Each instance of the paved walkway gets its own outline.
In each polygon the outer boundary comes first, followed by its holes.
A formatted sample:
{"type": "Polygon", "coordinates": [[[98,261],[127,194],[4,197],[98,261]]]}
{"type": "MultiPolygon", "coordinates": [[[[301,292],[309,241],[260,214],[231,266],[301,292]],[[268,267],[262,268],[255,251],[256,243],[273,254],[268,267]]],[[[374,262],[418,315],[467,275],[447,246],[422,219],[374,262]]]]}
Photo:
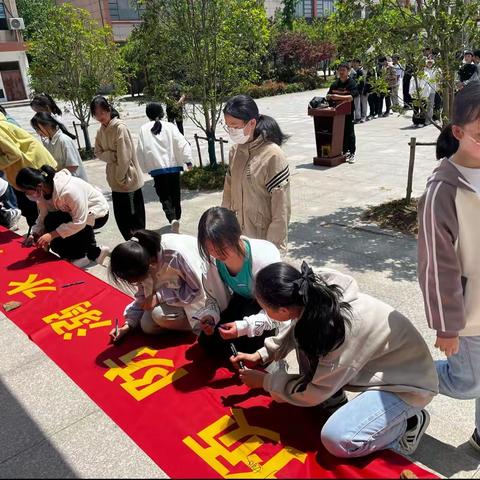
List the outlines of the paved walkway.
{"type": "MultiPolygon", "coordinates": [[[[401,197],[405,194],[410,135],[424,141],[435,141],[438,131],[432,126],[414,130],[409,118],[394,115],[358,125],[356,129],[358,147],[356,164],[327,169],[312,166],[312,158],[315,153],[312,120],[306,115],[307,103],[317,92],[306,92],[258,100],[261,112],[274,116],[291,138],[284,147],[292,169],[292,220],[290,228],[290,260],[297,264],[305,258],[315,266],[329,266],[354,275],[363,290],[392,304],[411,319],[432,346],[435,335],[426,327],[420,290],[416,281],[416,241],[411,237],[384,231],[361,223],[358,218],[366,206],[401,197]]],[[[15,327],[6,319],[0,317],[0,426],[0,477],[163,477],[163,473],[112,421],[15,327]]],[[[473,430],[473,401],[454,401],[438,395],[428,408],[432,416],[430,428],[414,458],[445,477],[479,477],[480,457],[466,442],[473,430]]],[[[184,192],[182,228],[183,233],[195,234],[199,217],[205,209],[220,202],[221,193],[184,192]]],[[[413,194],[421,194],[427,177],[436,164],[433,147],[418,147],[413,194]]],[[[148,228],[167,232],[167,223],[153,189],[152,181],[147,179],[145,193],[148,228]]],[[[129,102],[124,104],[123,115],[135,135],[144,120],[144,107],[129,102]]],[[[104,177],[104,165],[98,161],[88,161],[85,166],[91,181],[108,192],[104,177]]],[[[97,236],[100,243],[114,245],[122,239],[112,218],[97,236]]],[[[28,107],[11,109],[11,114],[26,126],[32,114],[28,107]]],[[[187,120],[186,135],[193,144],[193,135],[197,130],[187,120]]],[[[91,272],[106,279],[106,270],[98,265],[91,272]]],[[[93,139],[96,128],[94,124],[91,128],[93,139]]]]}

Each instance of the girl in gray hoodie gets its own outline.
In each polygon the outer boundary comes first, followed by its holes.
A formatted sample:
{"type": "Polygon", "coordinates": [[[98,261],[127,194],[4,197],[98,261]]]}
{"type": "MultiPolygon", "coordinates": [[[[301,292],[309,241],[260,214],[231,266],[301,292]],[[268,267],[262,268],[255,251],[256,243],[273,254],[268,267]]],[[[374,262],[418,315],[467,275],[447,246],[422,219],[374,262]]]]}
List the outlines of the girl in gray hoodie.
{"type": "Polygon", "coordinates": [[[431,355],[422,337],[409,320],[389,305],[360,292],[354,279],[333,270],[323,270],[317,277],[304,261],[301,271],[281,261],[266,267],[257,274],[254,291],[258,302],[270,318],[282,322],[293,319],[290,328],[273,337],[266,338],[264,347],[253,354],[240,354],[230,359],[237,365],[242,361],[249,365],[285,358],[290,351],[295,350],[299,365],[299,374],[289,374],[280,368],[272,374],[246,368],[240,369],[240,377],[246,385],[252,388],[263,388],[277,401],[305,407],[320,406],[328,410],[335,406],[336,410],[323,427],[321,434],[322,442],[328,451],[338,457],[361,457],[378,450],[390,448],[405,454],[413,454],[429,422],[428,413],[423,409],[437,392],[438,381],[431,355]],[[361,393],[348,403],[342,390],[361,393]]]}

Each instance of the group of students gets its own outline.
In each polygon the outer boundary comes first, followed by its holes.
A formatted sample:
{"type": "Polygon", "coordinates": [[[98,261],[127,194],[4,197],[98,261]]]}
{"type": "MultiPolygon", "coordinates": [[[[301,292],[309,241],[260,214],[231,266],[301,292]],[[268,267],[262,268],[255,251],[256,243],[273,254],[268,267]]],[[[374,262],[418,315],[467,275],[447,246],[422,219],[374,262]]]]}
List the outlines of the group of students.
{"type": "MultiPolygon", "coordinates": [[[[289,210],[289,170],[280,146],[286,137],[272,118],[260,115],[254,101],[246,96],[233,97],[225,106],[225,121],[234,144],[225,183],[223,206],[209,208],[199,220],[197,237],[172,233],[163,235],[141,228],[111,251],[109,271],[114,281],[138,287],[133,302],[125,307],[125,324],[109,333],[115,343],[138,331],[154,335],[170,330],[190,331],[198,335],[198,343],[208,354],[229,358],[247,387],[265,389],[274,400],[304,407],[318,407],[331,414],[320,433],[326,450],[339,457],[358,457],[387,448],[406,454],[413,454],[430,421],[425,407],[438,392],[458,399],[477,398],[476,428],[469,442],[480,451],[480,378],[476,362],[480,357],[480,288],[477,253],[480,242],[480,231],[475,220],[480,204],[480,82],[471,82],[455,96],[452,123],[439,136],[436,155],[441,161],[419,203],[419,276],[429,326],[437,331],[436,345],[448,358],[434,362],[422,336],[407,318],[387,304],[360,291],[357,282],[350,276],[323,267],[315,273],[304,261],[300,269],[281,261],[280,250],[286,246],[289,210]],[[295,350],[300,373],[290,373],[281,361],[269,373],[251,367],[285,359],[290,352],[295,350]],[[353,400],[346,397],[345,390],[360,393],[353,400]],[[231,357],[229,343],[233,343],[239,353],[231,357]]],[[[18,173],[15,186],[25,194],[42,196],[46,205],[41,212],[52,213],[51,204],[62,211],[60,193],[72,182],[85,182],[66,169],[57,172],[48,164],[40,169],[25,168],[18,173]]],[[[89,208],[85,220],[92,229],[108,215],[108,209],[95,213],[89,208]]],[[[74,221],[57,227],[59,237],[65,239],[76,227],[74,221]]],[[[84,236],[92,257],[103,254],[93,248],[90,237],[84,236]]],[[[59,239],[38,239],[39,246],[59,239]]],[[[158,119],[145,130],[152,132],[158,119]]],[[[112,152],[102,143],[103,152],[112,152]]]]}

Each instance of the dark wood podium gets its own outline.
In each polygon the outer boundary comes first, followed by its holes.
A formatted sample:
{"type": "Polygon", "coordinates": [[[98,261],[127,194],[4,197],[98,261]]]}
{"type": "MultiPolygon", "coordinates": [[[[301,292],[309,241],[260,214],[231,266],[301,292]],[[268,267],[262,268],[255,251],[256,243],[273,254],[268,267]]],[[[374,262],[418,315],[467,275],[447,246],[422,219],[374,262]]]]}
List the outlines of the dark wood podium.
{"type": "Polygon", "coordinates": [[[342,153],[344,133],[345,116],[351,113],[352,102],[341,102],[333,106],[322,108],[308,108],[308,115],[313,117],[316,143],[317,155],[313,160],[314,165],[327,166],[336,166],[346,161],[346,156],[342,153]]]}

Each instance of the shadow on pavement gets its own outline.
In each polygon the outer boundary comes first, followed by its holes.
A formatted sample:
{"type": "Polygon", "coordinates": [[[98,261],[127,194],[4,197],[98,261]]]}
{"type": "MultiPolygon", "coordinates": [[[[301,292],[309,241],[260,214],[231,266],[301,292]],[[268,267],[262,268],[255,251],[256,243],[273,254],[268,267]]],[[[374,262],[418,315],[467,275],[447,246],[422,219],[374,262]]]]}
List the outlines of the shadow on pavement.
{"type": "Polygon", "coordinates": [[[395,236],[374,228],[370,229],[363,224],[360,228],[357,224],[364,209],[357,207],[348,207],[340,209],[329,215],[310,218],[306,223],[295,222],[290,224],[289,233],[289,258],[300,261],[306,258],[317,267],[324,266],[328,262],[343,264],[353,272],[367,272],[372,271],[385,272],[390,279],[397,281],[407,280],[413,282],[416,278],[416,240],[407,236],[395,236]]]}
{"type": "Polygon", "coordinates": [[[0,478],[78,478],[77,474],[71,469],[54,446],[31,418],[21,405],[4,384],[0,380],[0,423],[1,427],[0,444],[0,478]]]}

